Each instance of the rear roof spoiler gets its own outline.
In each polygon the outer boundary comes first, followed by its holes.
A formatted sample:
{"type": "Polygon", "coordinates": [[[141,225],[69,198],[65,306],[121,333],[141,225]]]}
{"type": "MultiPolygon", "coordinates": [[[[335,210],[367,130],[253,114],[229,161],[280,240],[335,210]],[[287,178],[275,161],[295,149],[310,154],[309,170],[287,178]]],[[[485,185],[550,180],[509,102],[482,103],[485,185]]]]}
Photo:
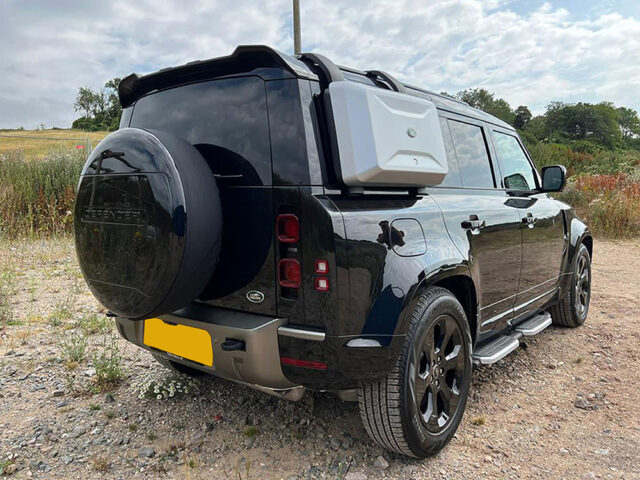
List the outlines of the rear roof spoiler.
{"type": "Polygon", "coordinates": [[[318,80],[317,76],[306,64],[292,56],[288,55],[266,46],[258,45],[254,46],[238,46],[231,55],[207,60],[190,62],[182,66],[166,68],[147,75],[130,74],[121,81],[118,88],[118,93],[121,106],[125,109],[141,97],[149,92],[179,83],[186,83],[219,75],[252,71],[259,68],[278,68],[286,71],[294,77],[318,80]]]}

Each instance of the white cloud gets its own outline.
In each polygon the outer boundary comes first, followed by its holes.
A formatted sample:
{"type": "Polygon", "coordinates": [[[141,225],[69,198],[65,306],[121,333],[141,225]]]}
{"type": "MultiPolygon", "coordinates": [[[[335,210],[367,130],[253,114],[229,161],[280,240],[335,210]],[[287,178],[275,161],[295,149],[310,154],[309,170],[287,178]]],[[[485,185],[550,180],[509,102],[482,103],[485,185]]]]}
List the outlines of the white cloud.
{"type": "MultiPolygon", "coordinates": [[[[546,4],[527,14],[515,13],[504,0],[452,0],[432,2],[343,0],[339,1],[302,0],[303,49],[323,53],[338,63],[364,69],[384,69],[412,83],[437,91],[451,91],[482,86],[507,99],[514,107],[525,103],[539,113],[550,100],[581,101],[607,100],[640,109],[640,21],[613,12],[575,20],[572,12],[546,4]]],[[[77,87],[85,85],[97,88],[114,76],[147,71],[199,59],[229,54],[237,44],[268,44],[285,51],[291,51],[290,0],[183,1],[163,0],[84,2],[61,0],[54,2],[9,0],[0,5],[0,127],[33,127],[40,123],[67,127],[76,116],[72,106],[77,87]]]]}

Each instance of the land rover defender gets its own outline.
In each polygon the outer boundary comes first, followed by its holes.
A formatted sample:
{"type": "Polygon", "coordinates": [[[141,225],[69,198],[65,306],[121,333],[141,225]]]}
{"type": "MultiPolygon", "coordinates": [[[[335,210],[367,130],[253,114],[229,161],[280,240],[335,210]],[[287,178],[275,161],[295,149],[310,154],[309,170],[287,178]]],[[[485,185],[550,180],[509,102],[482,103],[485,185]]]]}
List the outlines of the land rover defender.
{"type": "Polygon", "coordinates": [[[539,174],[515,129],[494,117],[448,97],[402,83],[383,71],[361,71],[339,66],[313,52],[294,57],[263,46],[243,46],[226,57],[192,63],[142,76],[132,74],[121,81],[118,94],[123,108],[120,129],[106,137],[91,154],[82,171],[74,213],[76,249],[83,275],[93,294],[110,313],[122,337],[151,352],[163,365],[187,374],[212,374],[296,401],[305,390],[334,392],[346,400],[357,400],[365,429],[380,446],[407,456],[422,457],[438,452],[452,437],[463,415],[474,367],[495,363],[518,347],[522,337],[537,334],[551,324],[575,328],[585,321],[589,307],[593,237],[569,206],[547,195],[564,187],[566,174],[563,166],[544,167],[539,174]]]}

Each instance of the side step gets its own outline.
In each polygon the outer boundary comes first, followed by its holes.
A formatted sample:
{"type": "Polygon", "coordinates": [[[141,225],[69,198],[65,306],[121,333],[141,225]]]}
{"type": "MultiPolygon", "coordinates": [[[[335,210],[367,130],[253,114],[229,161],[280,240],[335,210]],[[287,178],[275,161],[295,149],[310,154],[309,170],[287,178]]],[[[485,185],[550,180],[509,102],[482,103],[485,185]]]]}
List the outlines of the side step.
{"type": "Polygon", "coordinates": [[[473,353],[473,362],[477,365],[489,365],[495,363],[517,349],[520,343],[519,339],[524,336],[532,336],[537,334],[553,323],[550,314],[545,311],[541,311],[522,323],[516,326],[513,332],[500,336],[488,344],[483,346],[473,353]]]}
{"type": "Polygon", "coordinates": [[[542,311],[535,315],[530,319],[518,325],[515,329],[516,332],[520,332],[525,336],[531,336],[535,335],[539,333],[546,328],[552,323],[552,319],[549,313],[545,311],[542,311]]]}
{"type": "Polygon", "coordinates": [[[494,340],[490,343],[482,347],[473,353],[473,361],[478,364],[485,365],[493,364],[518,348],[520,342],[518,339],[519,335],[503,335],[494,340]]]}

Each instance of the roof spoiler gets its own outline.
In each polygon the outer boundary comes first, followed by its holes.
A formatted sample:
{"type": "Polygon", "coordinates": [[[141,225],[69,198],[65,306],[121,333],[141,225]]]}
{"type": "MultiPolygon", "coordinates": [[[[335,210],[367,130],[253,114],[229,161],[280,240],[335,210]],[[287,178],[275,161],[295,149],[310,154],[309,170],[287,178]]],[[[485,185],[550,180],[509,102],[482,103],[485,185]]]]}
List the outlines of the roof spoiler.
{"type": "Polygon", "coordinates": [[[288,72],[294,77],[317,80],[318,78],[306,64],[296,58],[264,45],[256,45],[252,46],[238,46],[231,55],[207,60],[190,62],[182,66],[166,68],[147,75],[130,74],[121,81],[118,87],[118,93],[121,106],[125,109],[141,97],[149,92],[175,84],[188,82],[225,74],[250,71],[259,68],[280,68],[288,72]]]}

